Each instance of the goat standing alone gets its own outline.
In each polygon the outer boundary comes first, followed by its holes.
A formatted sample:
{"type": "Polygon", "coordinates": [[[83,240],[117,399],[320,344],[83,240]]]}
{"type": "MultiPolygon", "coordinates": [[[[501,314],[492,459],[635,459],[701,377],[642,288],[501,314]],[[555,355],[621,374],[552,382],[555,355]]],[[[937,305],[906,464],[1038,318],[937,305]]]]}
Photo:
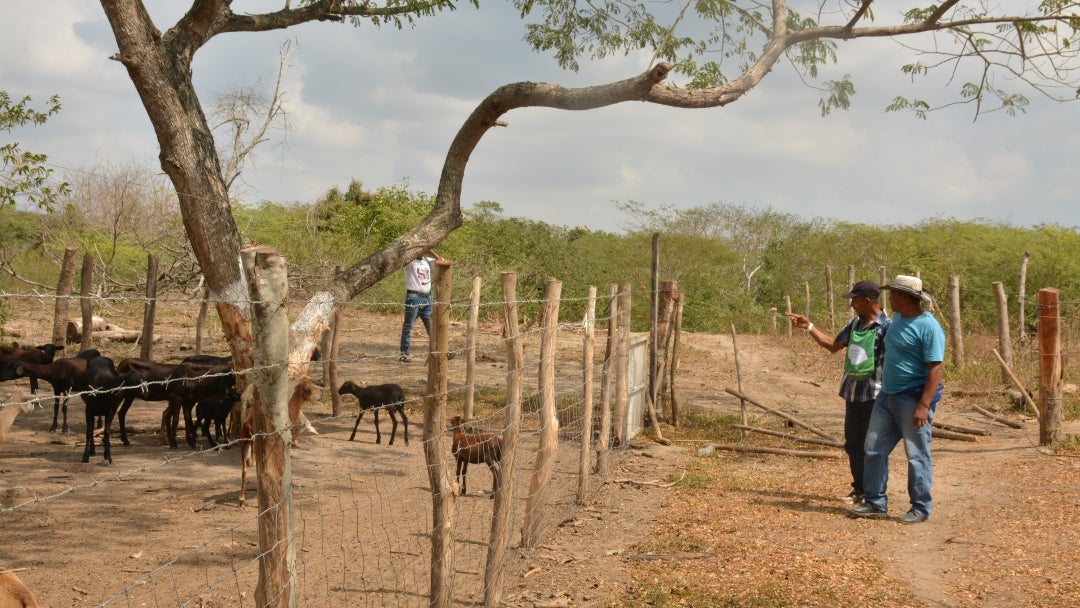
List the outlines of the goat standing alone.
{"type": "Polygon", "coordinates": [[[360,420],[367,410],[373,410],[374,414],[376,433],[376,444],[381,443],[381,434],[379,426],[379,410],[385,408],[392,420],[392,428],[389,445],[393,444],[398,425],[397,415],[401,416],[404,427],[404,437],[405,445],[409,444],[408,420],[406,416],[404,407],[405,395],[401,386],[393,383],[362,387],[351,381],[347,381],[339,387],[338,395],[353,394],[358,400],[360,410],[349,441],[354,440],[360,420]]]}
{"type": "MultiPolygon", "coordinates": [[[[248,466],[255,466],[254,452],[253,448],[255,429],[254,384],[247,386],[240,399],[242,420],[239,439],[242,471],[241,476],[241,487],[239,495],[239,503],[241,507],[245,504],[248,466]]],[[[309,377],[304,376],[297,384],[288,402],[288,414],[291,426],[291,436],[294,443],[300,432],[304,430],[317,434],[310,424],[302,423],[298,424],[303,404],[315,395],[316,389],[309,377]]]]}
{"type": "Polygon", "coordinates": [[[500,486],[502,446],[500,436],[496,434],[478,433],[468,433],[464,430],[462,417],[454,416],[450,421],[453,431],[452,453],[457,459],[456,479],[460,486],[462,495],[466,494],[466,478],[468,464],[485,463],[493,475],[493,482],[491,498],[493,499],[500,486]]]}

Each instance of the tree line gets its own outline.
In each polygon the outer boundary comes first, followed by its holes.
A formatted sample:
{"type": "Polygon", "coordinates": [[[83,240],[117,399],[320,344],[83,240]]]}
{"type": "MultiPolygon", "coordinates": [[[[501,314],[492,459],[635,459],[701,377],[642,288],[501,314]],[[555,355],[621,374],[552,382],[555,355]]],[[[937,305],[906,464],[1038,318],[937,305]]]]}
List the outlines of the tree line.
{"type": "MultiPolygon", "coordinates": [[[[1043,287],[1058,287],[1063,302],[1080,299],[1080,234],[1076,228],[1053,225],[1022,227],[985,220],[928,219],[912,225],[870,225],[796,215],[725,202],[685,209],[669,206],[653,209],[635,201],[617,205],[627,219],[622,232],[604,232],[505,216],[498,202],[480,202],[465,211],[466,221],[438,247],[441,254],[455,263],[455,276],[483,278],[482,301],[499,301],[498,274],[509,269],[517,272],[524,315],[535,318],[548,276],[564,281],[562,316],[567,320],[582,317],[587,286],[627,282],[634,286],[637,310],[647,311],[653,233],[660,233],[660,278],[677,282],[684,299],[684,327],[689,331],[728,331],[733,323],[740,332],[765,332],[771,327],[772,307],[782,311],[789,296],[796,311],[804,311],[806,284],[811,285],[810,313],[821,319],[827,314],[826,269],[831,268],[837,316],[846,319],[843,299],[850,265],[857,279],[878,279],[883,266],[887,274],[918,274],[930,290],[943,297],[950,275],[961,279],[961,306],[968,331],[991,331],[996,321],[991,285],[1000,280],[1013,302],[1019,289],[1019,266],[1025,252],[1032,254],[1027,269],[1027,293],[1043,287]]],[[[65,247],[92,252],[98,260],[97,294],[143,290],[148,252],[160,257],[159,288],[192,292],[200,283],[200,274],[167,186],[130,167],[83,174],[72,180],[72,190],[53,211],[26,211],[0,207],[0,230],[7,236],[2,246],[0,285],[9,293],[54,287],[65,247]]],[[[266,202],[232,207],[244,241],[277,247],[287,257],[294,293],[313,292],[329,282],[336,272],[386,246],[432,210],[434,198],[403,183],[369,190],[356,180],[344,188],[332,188],[314,203],[289,205],[266,202]]],[[[396,311],[403,284],[397,272],[360,294],[356,300],[387,312],[396,311]]],[[[646,328],[648,313],[634,313],[634,329],[646,328]]],[[[468,288],[463,281],[454,297],[466,298],[468,288]]]]}

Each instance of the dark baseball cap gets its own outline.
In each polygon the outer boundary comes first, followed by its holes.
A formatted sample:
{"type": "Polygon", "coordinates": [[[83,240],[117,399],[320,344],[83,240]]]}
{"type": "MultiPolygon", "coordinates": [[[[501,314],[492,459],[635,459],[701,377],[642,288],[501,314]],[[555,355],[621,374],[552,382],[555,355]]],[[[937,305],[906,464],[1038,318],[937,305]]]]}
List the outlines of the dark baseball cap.
{"type": "Polygon", "coordinates": [[[876,282],[866,280],[855,283],[850,291],[842,296],[844,298],[865,297],[870,298],[878,298],[880,294],[880,287],[876,282]]]}

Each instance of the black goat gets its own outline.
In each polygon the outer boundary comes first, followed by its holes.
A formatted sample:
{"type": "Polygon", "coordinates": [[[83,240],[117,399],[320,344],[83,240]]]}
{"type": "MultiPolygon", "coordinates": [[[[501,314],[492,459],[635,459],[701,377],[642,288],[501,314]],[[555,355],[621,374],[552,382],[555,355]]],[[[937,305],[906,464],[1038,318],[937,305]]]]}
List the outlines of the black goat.
{"type": "Polygon", "coordinates": [[[87,361],[101,354],[95,349],[88,349],[77,356],[57,359],[47,363],[36,363],[16,359],[10,360],[0,368],[0,381],[4,381],[24,377],[43,379],[52,385],[54,393],[54,416],[49,432],[54,432],[58,429],[59,415],[62,408],[63,414],[62,433],[68,433],[67,416],[67,401],[70,391],[82,385],[82,379],[87,369],[87,361]]]}
{"type": "MultiPolygon", "coordinates": [[[[229,366],[215,367],[191,363],[183,364],[166,364],[138,358],[129,358],[121,362],[117,368],[121,373],[136,371],[149,383],[149,392],[141,399],[149,401],[167,401],[168,405],[162,415],[162,427],[171,448],[176,448],[180,412],[184,414],[186,441],[192,449],[196,447],[197,431],[191,414],[196,402],[202,399],[222,399],[235,384],[235,373],[229,366]]],[[[124,422],[135,397],[128,394],[119,412],[121,438],[125,446],[129,445],[124,422]]]]}
{"type": "Polygon", "coordinates": [[[493,481],[491,499],[495,496],[501,482],[501,461],[502,453],[501,436],[494,434],[465,432],[462,417],[454,416],[450,422],[453,432],[452,453],[456,459],[456,478],[461,488],[461,494],[466,495],[466,480],[468,464],[485,463],[492,473],[493,481]]]}
{"type": "Polygon", "coordinates": [[[227,419],[230,413],[242,396],[235,389],[229,389],[223,399],[202,399],[197,402],[195,409],[196,427],[201,428],[211,448],[217,447],[219,441],[226,443],[230,441],[228,436],[227,419]],[[212,421],[215,427],[215,431],[212,436],[209,429],[212,421]]]}
{"type": "Polygon", "coordinates": [[[405,395],[400,385],[390,383],[385,384],[362,387],[351,381],[345,381],[338,390],[338,395],[353,394],[358,400],[360,410],[349,441],[354,440],[360,420],[367,410],[374,410],[374,414],[376,433],[376,444],[381,443],[381,434],[379,426],[379,409],[387,409],[393,425],[389,445],[393,445],[398,425],[397,415],[401,416],[404,427],[404,441],[408,446],[409,440],[408,420],[406,416],[404,407],[405,395]]]}
{"type": "MultiPolygon", "coordinates": [[[[17,360],[40,364],[48,364],[54,360],[58,348],[53,344],[47,344],[35,347],[25,347],[13,342],[12,346],[0,345],[0,367],[12,360],[17,360]]],[[[29,379],[31,393],[36,395],[38,388],[38,379],[31,375],[29,379]]]]}
{"type": "Polygon", "coordinates": [[[137,395],[145,395],[146,386],[141,375],[136,372],[129,372],[122,375],[118,374],[112,360],[106,357],[98,356],[88,361],[84,382],[88,391],[81,396],[85,404],[86,436],[86,444],[82,458],[82,463],[88,463],[91,456],[95,454],[94,437],[94,420],[97,415],[105,418],[102,440],[104,459],[111,465],[110,430],[112,420],[120,405],[128,394],[137,395]]]}

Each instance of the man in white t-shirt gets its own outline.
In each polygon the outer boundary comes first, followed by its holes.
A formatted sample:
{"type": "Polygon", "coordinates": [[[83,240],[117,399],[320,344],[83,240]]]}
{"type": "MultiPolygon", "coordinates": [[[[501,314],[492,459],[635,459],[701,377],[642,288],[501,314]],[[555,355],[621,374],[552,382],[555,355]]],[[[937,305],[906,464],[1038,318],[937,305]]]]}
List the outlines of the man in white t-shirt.
{"type": "Polygon", "coordinates": [[[399,359],[402,363],[411,361],[410,347],[412,328],[418,316],[430,336],[431,291],[432,283],[432,263],[443,259],[435,250],[429,249],[426,253],[405,264],[403,268],[406,284],[405,310],[400,342],[400,354],[399,359]]]}

